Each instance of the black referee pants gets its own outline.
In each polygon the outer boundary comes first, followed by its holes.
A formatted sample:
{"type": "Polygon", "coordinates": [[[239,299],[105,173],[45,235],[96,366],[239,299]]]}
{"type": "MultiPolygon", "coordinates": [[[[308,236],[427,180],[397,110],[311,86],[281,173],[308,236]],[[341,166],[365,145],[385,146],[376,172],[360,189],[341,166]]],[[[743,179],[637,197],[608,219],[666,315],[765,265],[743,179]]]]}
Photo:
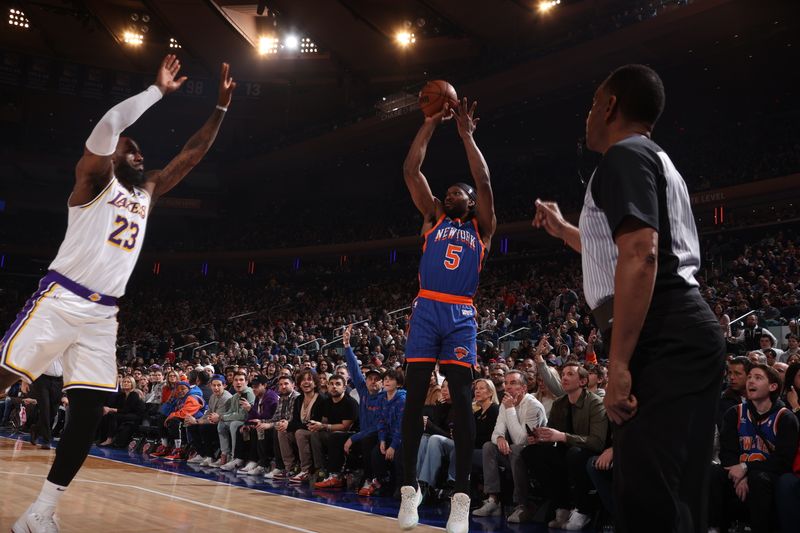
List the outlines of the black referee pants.
{"type": "Polygon", "coordinates": [[[42,374],[30,386],[30,395],[37,400],[37,405],[39,408],[39,414],[36,426],[36,431],[48,444],[52,439],[52,426],[62,398],[63,378],[42,374]]]}
{"type": "Polygon", "coordinates": [[[633,393],[638,400],[638,413],[632,420],[614,428],[613,442],[614,454],[613,478],[615,510],[615,528],[618,533],[663,532],[708,533],[708,492],[716,411],[721,389],[725,344],[719,326],[707,304],[696,289],[688,292],[678,291],[655,295],[630,365],[633,393]]]}

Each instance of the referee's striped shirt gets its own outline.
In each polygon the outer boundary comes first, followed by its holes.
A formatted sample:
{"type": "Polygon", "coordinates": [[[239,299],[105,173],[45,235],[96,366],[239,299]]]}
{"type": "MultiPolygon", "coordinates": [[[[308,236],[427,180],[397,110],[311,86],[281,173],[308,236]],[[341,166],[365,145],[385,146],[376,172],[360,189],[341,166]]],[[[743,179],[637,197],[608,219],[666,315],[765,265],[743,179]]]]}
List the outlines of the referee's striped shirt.
{"type": "Polygon", "coordinates": [[[676,288],[698,287],[695,275],[700,266],[699,243],[686,184],[668,156],[656,143],[643,135],[634,135],[617,143],[606,152],[588,184],[579,223],[580,230],[584,293],[590,307],[594,309],[615,295],[614,280],[618,251],[613,236],[625,217],[632,216],[658,231],[658,270],[653,294],[676,288]]]}

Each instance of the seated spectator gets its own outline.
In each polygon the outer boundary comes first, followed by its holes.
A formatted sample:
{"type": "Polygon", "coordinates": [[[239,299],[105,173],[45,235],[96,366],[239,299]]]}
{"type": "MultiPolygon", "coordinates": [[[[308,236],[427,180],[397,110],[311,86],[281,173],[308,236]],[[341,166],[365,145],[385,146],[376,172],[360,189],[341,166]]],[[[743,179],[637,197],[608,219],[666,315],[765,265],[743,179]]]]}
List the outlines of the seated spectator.
{"type": "Polygon", "coordinates": [[[292,417],[285,431],[280,431],[278,437],[283,461],[289,470],[297,470],[295,474],[289,478],[289,483],[300,484],[305,483],[310,479],[314,465],[310,443],[310,439],[298,439],[297,430],[307,429],[311,420],[319,420],[322,403],[318,391],[318,377],[311,369],[305,369],[298,374],[297,378],[301,396],[296,398],[292,417]],[[296,456],[294,450],[295,446],[300,458],[299,470],[297,467],[296,456]]]}
{"type": "Polygon", "coordinates": [[[773,369],[765,365],[755,365],[747,375],[747,399],[741,404],[730,408],[725,414],[720,435],[720,465],[712,465],[711,502],[711,525],[722,531],[727,531],[736,509],[742,507],[748,509],[751,528],[756,533],[770,533],[774,523],[773,502],[776,482],[782,474],[790,472],[798,444],[798,421],[779,399],[780,379],[773,369]]]}
{"type": "MultiPolygon", "coordinates": [[[[785,533],[795,532],[800,521],[800,445],[793,461],[793,472],[784,474],[778,479],[776,491],[776,500],[781,531],[785,533]]],[[[800,392],[800,363],[795,363],[787,369],[785,376],[783,399],[787,407],[794,412],[800,422],[800,400],[798,396],[800,392]]]]}
{"type": "Polygon", "coordinates": [[[342,340],[345,351],[345,360],[350,373],[353,377],[354,388],[359,395],[359,412],[358,421],[360,429],[345,442],[343,450],[348,457],[349,464],[353,464],[353,456],[361,456],[361,466],[364,471],[365,486],[367,481],[373,478],[372,465],[370,459],[372,449],[378,445],[378,424],[381,408],[386,392],[382,390],[383,386],[383,381],[381,373],[375,370],[368,370],[365,375],[358,369],[360,364],[350,344],[352,325],[344,331],[342,340]],[[352,453],[354,444],[358,453],[352,453]]]}
{"type": "Polygon", "coordinates": [[[595,488],[600,499],[604,507],[610,516],[614,517],[613,486],[613,479],[612,475],[613,461],[613,447],[609,445],[601,454],[590,457],[586,465],[586,469],[592,484],[595,488]]]}
{"type": "Polygon", "coordinates": [[[586,390],[593,393],[602,398],[605,396],[605,391],[600,385],[603,379],[604,369],[602,366],[595,364],[586,364],[585,367],[588,373],[588,383],[586,390]]]}
{"type": "Polygon", "coordinates": [[[185,381],[179,381],[176,386],[173,401],[165,405],[170,405],[172,409],[160,428],[161,440],[161,446],[150,456],[155,457],[163,457],[170,460],[176,460],[180,458],[183,452],[180,430],[184,419],[189,416],[201,417],[207,407],[203,400],[201,390],[185,381]]]}
{"type": "Polygon", "coordinates": [[[208,403],[212,394],[212,390],[209,384],[210,380],[210,377],[202,367],[197,367],[200,368],[190,372],[188,381],[198,387],[201,391],[205,402],[208,403]]]}
{"type": "Polygon", "coordinates": [[[218,374],[213,376],[211,381],[212,395],[209,401],[206,413],[199,419],[189,416],[184,419],[184,423],[187,430],[188,438],[197,453],[194,457],[188,460],[189,463],[207,466],[214,462],[213,456],[219,448],[219,436],[217,430],[217,424],[221,418],[221,414],[225,412],[227,408],[226,404],[233,397],[225,388],[225,378],[218,374]]]}
{"type": "Polygon", "coordinates": [[[315,483],[315,488],[341,488],[343,485],[341,473],[344,463],[343,447],[345,442],[352,434],[351,429],[356,419],[358,411],[358,402],[346,393],[346,385],[343,377],[339,375],[332,375],[329,381],[329,394],[321,398],[320,420],[312,420],[309,424],[307,430],[298,430],[297,437],[299,441],[309,439],[315,467],[325,473],[318,475],[319,482],[315,483]]]}
{"type": "Polygon", "coordinates": [[[166,374],[166,381],[163,386],[162,389],[161,399],[159,403],[163,404],[170,400],[174,396],[179,379],[179,375],[177,371],[173,370],[169,370],[166,374]]]}
{"type": "Polygon", "coordinates": [[[141,423],[145,410],[145,404],[141,393],[136,388],[134,378],[131,376],[127,376],[122,379],[119,393],[113,397],[113,403],[109,406],[103,406],[104,414],[100,424],[99,433],[101,441],[99,446],[111,446],[121,448],[127,447],[136,429],[141,423]]]}
{"type": "Polygon", "coordinates": [[[252,390],[247,384],[247,373],[239,370],[233,377],[233,388],[235,392],[226,404],[226,409],[217,425],[221,453],[220,458],[209,465],[216,468],[223,466],[233,459],[232,454],[235,447],[240,428],[243,424],[249,412],[243,405],[251,405],[255,400],[255,396],[252,390]]]}
{"type": "Polygon", "coordinates": [[[20,380],[15,383],[6,391],[0,391],[0,396],[2,396],[2,420],[0,423],[0,427],[7,427],[10,425],[12,412],[15,405],[13,399],[18,397],[21,392],[22,381],[20,380]]]}
{"type": "Polygon", "coordinates": [[[732,407],[739,404],[745,399],[746,393],[747,378],[749,371],[752,367],[752,363],[747,357],[736,357],[728,361],[727,366],[727,376],[728,386],[722,393],[718,409],[717,424],[717,429],[721,431],[722,421],[726,412],[732,407]]]}
{"type": "Polygon", "coordinates": [[[600,453],[607,445],[608,421],[602,399],[598,396],[587,391],[588,372],[577,363],[566,363],[562,369],[562,387],[565,393],[554,402],[547,426],[534,429],[522,456],[529,472],[541,485],[545,493],[552,498],[556,507],[556,518],[549,523],[549,527],[571,530],[582,530],[589,523],[594,512],[593,500],[590,496],[591,482],[586,471],[586,465],[589,458],[600,453]]]}
{"type": "Polygon", "coordinates": [[[487,498],[479,508],[473,511],[474,516],[497,516],[501,514],[501,505],[500,498],[501,488],[500,467],[510,470],[514,485],[513,500],[517,505],[507,520],[513,524],[529,519],[527,503],[529,484],[529,477],[521,454],[527,443],[528,432],[547,423],[544,406],[527,392],[526,376],[518,370],[510,370],[505,375],[504,394],[491,440],[484,444],[482,458],[483,462],[484,492],[487,498]]]}
{"type": "Polygon", "coordinates": [[[273,417],[278,403],[278,394],[274,391],[267,388],[268,378],[258,375],[251,381],[250,385],[255,395],[255,400],[253,404],[243,401],[241,405],[248,413],[245,423],[239,430],[240,434],[237,438],[234,450],[234,460],[222,466],[220,470],[232,471],[238,469],[237,474],[254,475],[264,475],[268,470],[268,465],[261,465],[259,456],[264,456],[264,450],[259,453],[259,446],[264,446],[263,435],[259,435],[256,428],[259,423],[268,421],[273,417]]]}
{"type": "Polygon", "coordinates": [[[270,457],[275,457],[275,468],[265,475],[265,479],[284,480],[291,476],[282,459],[279,441],[279,432],[285,432],[288,428],[289,422],[293,419],[296,399],[302,395],[294,387],[294,379],[289,375],[280,375],[278,379],[278,404],[272,419],[258,424],[255,429],[263,433],[263,442],[259,449],[259,462],[265,466],[270,457]]]}
{"type": "Polygon", "coordinates": [[[788,349],[778,356],[778,361],[781,362],[788,363],[788,359],[793,356],[800,356],[800,344],[798,341],[798,336],[790,333],[787,337],[788,349]]]}
{"type": "Polygon", "coordinates": [[[495,387],[498,398],[502,398],[504,394],[504,381],[506,369],[502,364],[497,363],[493,363],[489,368],[489,378],[493,383],[495,387]]]}
{"type": "Polygon", "coordinates": [[[370,480],[365,480],[364,486],[358,491],[359,496],[371,496],[382,491],[383,486],[390,482],[390,472],[394,471],[394,481],[402,479],[401,423],[405,406],[406,392],[402,387],[404,383],[404,373],[397,368],[386,372],[383,376],[383,390],[385,394],[381,396],[378,424],[378,436],[377,445],[372,449],[369,457],[374,478],[370,480]]]}
{"type": "MultiPolygon", "coordinates": [[[[417,477],[420,483],[420,489],[425,496],[429,495],[432,489],[436,487],[436,479],[445,454],[449,455],[452,443],[453,409],[446,378],[439,388],[440,401],[432,406],[425,406],[423,413],[428,413],[423,415],[423,433],[420,443],[417,460],[417,477]],[[429,455],[428,447],[433,441],[434,443],[429,455]]],[[[433,379],[437,379],[434,371],[433,379]]]]}

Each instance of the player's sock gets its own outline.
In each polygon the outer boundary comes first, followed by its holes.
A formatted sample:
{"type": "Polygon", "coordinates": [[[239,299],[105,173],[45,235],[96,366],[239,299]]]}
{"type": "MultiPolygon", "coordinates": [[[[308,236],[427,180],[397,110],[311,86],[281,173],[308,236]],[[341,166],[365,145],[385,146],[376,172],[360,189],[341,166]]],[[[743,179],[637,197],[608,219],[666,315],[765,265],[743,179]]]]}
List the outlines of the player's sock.
{"type": "Polygon", "coordinates": [[[475,422],[472,410],[472,369],[456,365],[447,365],[445,371],[451,398],[454,417],[453,438],[454,436],[456,471],[455,492],[470,494],[470,474],[472,467],[473,446],[475,438],[475,422]]]}
{"type": "Polygon", "coordinates": [[[64,429],[56,451],[55,458],[47,478],[49,482],[63,488],[68,486],[84,462],[90,450],[98,427],[103,415],[103,408],[108,392],[83,389],[72,389],[67,392],[70,412],[69,421],[64,429]]]}
{"type": "Polygon", "coordinates": [[[403,446],[402,446],[404,486],[418,487],[416,465],[420,441],[423,431],[422,414],[425,398],[432,373],[435,367],[435,363],[414,362],[407,365],[405,380],[405,386],[407,393],[401,429],[403,446]]]}
{"type": "Polygon", "coordinates": [[[67,487],[57,485],[47,480],[46,480],[37,499],[31,507],[31,512],[43,515],[52,515],[55,511],[56,506],[59,500],[66,490],[67,487]]]}

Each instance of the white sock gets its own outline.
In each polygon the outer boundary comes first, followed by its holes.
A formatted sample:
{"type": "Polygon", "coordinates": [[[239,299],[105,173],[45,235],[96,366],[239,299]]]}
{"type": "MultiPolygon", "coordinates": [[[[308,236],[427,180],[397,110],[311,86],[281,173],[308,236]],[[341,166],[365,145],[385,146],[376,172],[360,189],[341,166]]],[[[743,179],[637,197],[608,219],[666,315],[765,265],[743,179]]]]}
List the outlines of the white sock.
{"type": "Polygon", "coordinates": [[[59,500],[68,487],[59,486],[47,480],[46,480],[38,497],[31,508],[31,512],[33,512],[44,515],[52,515],[55,511],[55,509],[59,500]]]}
{"type": "Polygon", "coordinates": [[[161,441],[162,445],[165,446],[165,447],[169,445],[168,439],[164,438],[162,438],[161,441]]]}

